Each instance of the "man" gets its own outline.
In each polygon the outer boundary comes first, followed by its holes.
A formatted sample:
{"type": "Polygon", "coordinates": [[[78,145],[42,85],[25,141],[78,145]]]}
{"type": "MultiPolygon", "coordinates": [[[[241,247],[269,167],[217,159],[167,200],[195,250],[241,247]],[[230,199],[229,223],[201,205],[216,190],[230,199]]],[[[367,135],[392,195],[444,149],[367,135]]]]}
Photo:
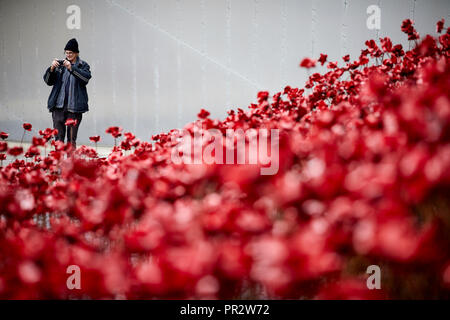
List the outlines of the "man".
{"type": "Polygon", "coordinates": [[[74,38],[69,40],[64,49],[66,58],[62,64],[55,58],[44,74],[44,80],[46,84],[53,87],[48,100],[48,110],[52,113],[53,127],[59,131],[55,140],[64,142],[65,137],[67,132],[67,140],[76,150],[76,142],[78,130],[82,117],[83,113],[88,111],[88,97],[86,87],[91,77],[90,67],[89,64],[79,58],[78,41],[74,38]],[[68,119],[72,119],[76,120],[76,125],[72,126],[68,126],[67,130],[65,124],[68,119]]]}

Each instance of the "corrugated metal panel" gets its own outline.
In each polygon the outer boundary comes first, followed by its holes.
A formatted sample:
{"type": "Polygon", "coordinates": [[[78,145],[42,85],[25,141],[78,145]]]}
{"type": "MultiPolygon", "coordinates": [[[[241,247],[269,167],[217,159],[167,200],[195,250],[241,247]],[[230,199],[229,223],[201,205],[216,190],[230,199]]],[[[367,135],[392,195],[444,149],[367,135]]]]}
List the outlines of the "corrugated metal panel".
{"type": "Polygon", "coordinates": [[[0,0],[0,129],[10,133],[10,139],[20,139],[22,122],[31,122],[36,130],[52,126],[51,118],[45,107],[50,89],[42,80],[43,72],[54,57],[63,57],[63,48],[68,39],[76,36],[80,45],[80,56],[90,63],[93,77],[88,86],[91,111],[84,116],[80,129],[79,143],[88,143],[88,136],[101,134],[105,144],[113,144],[104,131],[109,125],[118,125],[144,139],[149,139],[152,134],[182,126],[195,118],[200,107],[211,111],[213,117],[224,117],[228,109],[240,107],[245,108],[254,101],[258,90],[281,91],[285,85],[303,86],[307,73],[298,67],[299,61],[306,56],[318,57],[320,53],[327,53],[331,61],[340,61],[341,56],[349,53],[354,60],[358,55],[366,39],[389,35],[395,41],[408,46],[406,38],[400,31],[401,20],[413,17],[421,34],[433,33],[436,21],[441,18],[450,18],[450,2],[446,0],[401,0],[393,1],[371,0],[166,0],[78,0],[74,1],[48,0],[0,0]],[[381,8],[381,30],[369,30],[366,25],[367,9],[372,4],[381,8]],[[68,29],[66,22],[69,16],[66,10],[69,5],[77,5],[81,11],[81,29],[68,29]]]}

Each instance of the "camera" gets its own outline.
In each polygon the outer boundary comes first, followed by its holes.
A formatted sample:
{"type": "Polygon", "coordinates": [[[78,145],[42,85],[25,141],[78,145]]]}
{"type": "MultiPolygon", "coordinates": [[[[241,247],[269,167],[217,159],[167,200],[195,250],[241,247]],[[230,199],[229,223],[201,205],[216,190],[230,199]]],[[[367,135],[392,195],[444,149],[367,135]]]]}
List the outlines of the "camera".
{"type": "Polygon", "coordinates": [[[57,60],[57,62],[58,62],[60,66],[64,66],[64,61],[66,60],[62,59],[64,60],[57,60]]]}

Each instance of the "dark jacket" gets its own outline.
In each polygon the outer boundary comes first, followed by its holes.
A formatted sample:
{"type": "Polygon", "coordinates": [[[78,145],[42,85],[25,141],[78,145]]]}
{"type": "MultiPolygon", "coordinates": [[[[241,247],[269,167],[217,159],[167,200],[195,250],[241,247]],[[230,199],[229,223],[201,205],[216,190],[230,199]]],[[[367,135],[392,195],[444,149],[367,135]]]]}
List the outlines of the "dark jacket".
{"type": "MultiPolygon", "coordinates": [[[[90,65],[78,57],[72,66],[72,70],[70,72],[74,77],[75,81],[74,86],[74,108],[68,108],[68,111],[83,113],[89,111],[88,102],[88,96],[86,86],[91,78],[90,65]]],[[[48,67],[43,77],[46,84],[53,87],[48,100],[48,108],[50,112],[56,107],[58,96],[62,86],[63,67],[58,67],[52,72],[50,71],[51,67],[48,67]]]]}

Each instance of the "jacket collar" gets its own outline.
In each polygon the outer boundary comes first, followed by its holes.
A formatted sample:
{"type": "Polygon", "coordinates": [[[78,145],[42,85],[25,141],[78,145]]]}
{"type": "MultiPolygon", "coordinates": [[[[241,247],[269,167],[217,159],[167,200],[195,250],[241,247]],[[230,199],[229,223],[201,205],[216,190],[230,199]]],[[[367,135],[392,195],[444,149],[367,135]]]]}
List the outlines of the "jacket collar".
{"type": "Polygon", "coordinates": [[[83,62],[79,57],[78,55],[76,59],[76,61],[72,64],[75,65],[78,67],[81,67],[83,63],[83,62]]]}

